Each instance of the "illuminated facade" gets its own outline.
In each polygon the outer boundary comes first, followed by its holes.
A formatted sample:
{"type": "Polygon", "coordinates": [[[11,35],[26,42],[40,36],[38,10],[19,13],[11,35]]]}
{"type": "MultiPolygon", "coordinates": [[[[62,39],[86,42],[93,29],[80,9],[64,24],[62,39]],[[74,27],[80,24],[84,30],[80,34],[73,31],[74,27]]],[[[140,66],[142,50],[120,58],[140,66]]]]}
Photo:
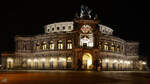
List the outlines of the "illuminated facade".
{"type": "Polygon", "coordinates": [[[82,68],[83,70],[87,70],[98,69],[96,68],[100,66],[101,70],[142,70],[143,68],[146,64],[146,62],[139,61],[138,50],[139,43],[137,42],[128,42],[118,37],[113,36],[113,29],[110,28],[99,23],[99,20],[96,15],[91,16],[91,12],[87,7],[83,6],[82,6],[80,15],[76,15],[76,18],[73,19],[73,21],[67,22],[61,22],[49,24],[44,27],[46,33],[34,36],[16,36],[15,39],[16,47],[16,51],[13,53],[2,53],[2,64],[3,66],[8,68],[9,69],[25,69],[29,70],[34,69],[32,70],[41,69],[72,69],[77,70],[75,69],[82,68]]]}

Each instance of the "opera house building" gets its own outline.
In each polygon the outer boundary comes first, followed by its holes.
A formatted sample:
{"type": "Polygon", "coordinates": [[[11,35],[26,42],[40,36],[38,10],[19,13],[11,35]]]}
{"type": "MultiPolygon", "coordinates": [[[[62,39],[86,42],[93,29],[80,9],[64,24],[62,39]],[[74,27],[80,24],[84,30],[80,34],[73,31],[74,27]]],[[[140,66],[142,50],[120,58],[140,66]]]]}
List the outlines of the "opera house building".
{"type": "Polygon", "coordinates": [[[1,54],[2,56],[2,66],[8,69],[13,70],[56,70],[68,70],[68,69],[72,70],[76,70],[80,69],[85,70],[93,70],[99,68],[102,70],[136,70],[142,70],[145,65],[146,67],[146,62],[142,61],[139,60],[138,50],[139,46],[139,42],[129,42],[113,35],[113,29],[104,25],[101,24],[99,19],[97,15],[92,15],[92,12],[85,6],[81,6],[81,10],[80,13],[77,13],[75,18],[71,21],[65,22],[61,22],[51,23],[44,26],[44,29],[45,33],[37,35],[24,36],[16,35],[15,38],[15,51],[11,53],[7,52],[1,54]]]}

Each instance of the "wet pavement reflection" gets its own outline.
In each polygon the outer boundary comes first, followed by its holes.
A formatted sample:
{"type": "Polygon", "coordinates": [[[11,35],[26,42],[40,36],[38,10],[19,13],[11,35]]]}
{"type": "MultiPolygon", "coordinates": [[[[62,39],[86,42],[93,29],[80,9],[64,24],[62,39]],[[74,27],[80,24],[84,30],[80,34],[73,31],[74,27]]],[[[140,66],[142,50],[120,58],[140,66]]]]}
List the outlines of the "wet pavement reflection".
{"type": "Polygon", "coordinates": [[[47,72],[11,72],[3,73],[5,72],[0,72],[0,84],[150,84],[150,72],[146,71],[142,72],[124,71],[105,71],[101,72],[87,71],[51,71],[47,72]]]}

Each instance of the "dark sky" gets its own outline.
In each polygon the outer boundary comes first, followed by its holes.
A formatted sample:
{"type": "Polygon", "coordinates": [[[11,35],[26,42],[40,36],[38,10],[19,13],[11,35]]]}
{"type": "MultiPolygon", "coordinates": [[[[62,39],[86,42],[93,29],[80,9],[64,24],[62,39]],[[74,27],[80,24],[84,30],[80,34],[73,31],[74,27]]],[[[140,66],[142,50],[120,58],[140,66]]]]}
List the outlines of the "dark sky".
{"type": "Polygon", "coordinates": [[[79,11],[81,4],[85,4],[99,15],[99,18],[102,24],[106,25],[114,29],[114,34],[126,40],[135,41],[141,42],[140,43],[140,55],[149,57],[148,56],[150,55],[149,52],[150,43],[149,34],[149,25],[148,25],[150,17],[150,12],[149,14],[150,7],[148,7],[148,1],[140,0],[141,1],[135,0],[53,0],[55,1],[49,0],[40,0],[30,1],[24,0],[16,1],[12,0],[6,3],[4,8],[7,7],[6,12],[6,17],[4,17],[6,20],[6,24],[4,28],[1,28],[0,34],[0,38],[2,39],[0,42],[0,52],[5,51],[10,51],[14,50],[14,36],[17,35],[34,35],[38,34],[43,33],[44,28],[42,27],[46,24],[58,21],[65,21],[72,20],[74,17],[75,13],[79,11]]]}

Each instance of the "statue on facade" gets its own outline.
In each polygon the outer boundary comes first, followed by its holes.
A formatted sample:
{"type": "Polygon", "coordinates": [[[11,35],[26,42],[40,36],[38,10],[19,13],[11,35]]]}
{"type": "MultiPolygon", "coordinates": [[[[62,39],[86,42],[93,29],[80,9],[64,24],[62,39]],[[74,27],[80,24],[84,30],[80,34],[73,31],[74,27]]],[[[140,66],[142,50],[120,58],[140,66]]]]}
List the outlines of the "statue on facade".
{"type": "Polygon", "coordinates": [[[91,14],[92,10],[90,10],[87,6],[83,5],[81,5],[80,18],[91,18],[91,14]]]}

